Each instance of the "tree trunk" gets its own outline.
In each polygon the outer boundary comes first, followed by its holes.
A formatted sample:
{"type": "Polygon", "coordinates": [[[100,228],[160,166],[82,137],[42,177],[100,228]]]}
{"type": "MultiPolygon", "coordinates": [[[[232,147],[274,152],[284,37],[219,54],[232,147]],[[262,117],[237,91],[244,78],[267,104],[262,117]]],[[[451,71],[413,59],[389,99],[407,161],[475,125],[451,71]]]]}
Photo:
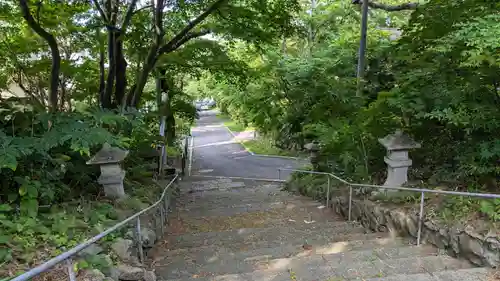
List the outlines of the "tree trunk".
{"type": "Polygon", "coordinates": [[[127,85],[127,80],[126,73],[127,63],[124,57],[123,48],[123,42],[121,39],[119,34],[116,35],[117,42],[115,42],[116,50],[116,55],[115,88],[114,101],[113,108],[117,108],[124,103],[125,92],[127,85]]]}
{"type": "Polygon", "coordinates": [[[101,101],[102,108],[108,109],[112,107],[112,96],[114,85],[115,78],[116,74],[116,57],[115,52],[116,48],[115,43],[115,34],[112,30],[108,29],[108,71],[105,86],[104,95],[101,101]]]}
{"type": "Polygon", "coordinates": [[[208,33],[207,32],[195,33],[190,33],[192,29],[202,22],[207,17],[214,12],[228,0],[216,0],[203,12],[191,21],[168,42],[160,47],[160,45],[163,39],[162,22],[163,13],[158,9],[162,7],[157,1],[157,7],[154,19],[156,26],[160,30],[156,35],[155,41],[152,45],[149,51],[141,72],[136,83],[136,86],[133,92],[128,92],[131,97],[127,98],[132,102],[128,105],[136,108],[140,101],[141,97],[148,78],[156,63],[160,56],[174,51],[182,45],[191,39],[208,33]]]}
{"type": "Polygon", "coordinates": [[[59,100],[58,95],[59,78],[60,70],[61,58],[57,42],[54,36],[41,27],[39,23],[35,21],[30,11],[27,0],[19,0],[19,3],[23,17],[30,28],[46,41],[50,48],[51,52],[52,63],[51,68],[50,81],[49,100],[50,110],[54,112],[58,110],[58,104],[59,100]]]}
{"type": "Polygon", "coordinates": [[[99,42],[99,104],[102,110],[105,94],[105,51],[104,44],[102,40],[100,31],[97,28],[97,39],[99,42]]]}

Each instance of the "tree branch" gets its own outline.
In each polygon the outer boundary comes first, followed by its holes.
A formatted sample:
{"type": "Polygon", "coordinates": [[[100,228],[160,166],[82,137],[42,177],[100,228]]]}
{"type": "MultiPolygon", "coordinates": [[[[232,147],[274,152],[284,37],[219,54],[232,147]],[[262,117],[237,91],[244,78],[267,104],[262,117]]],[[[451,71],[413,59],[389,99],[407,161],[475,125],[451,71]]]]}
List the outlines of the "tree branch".
{"type": "Polygon", "coordinates": [[[177,42],[177,44],[173,45],[166,53],[172,52],[176,50],[189,40],[203,36],[208,34],[211,33],[211,30],[207,29],[208,30],[204,30],[197,32],[190,32],[185,35],[182,39],[177,42]]]}
{"type": "Polygon", "coordinates": [[[122,23],[121,27],[122,35],[126,30],[127,29],[129,22],[130,24],[131,19],[134,14],[135,7],[138,1],[139,0],[132,0],[132,1],[127,10],[126,14],[122,23]]]}
{"type": "Polygon", "coordinates": [[[100,15],[104,20],[106,23],[106,25],[109,21],[108,17],[106,15],[103,10],[98,1],[100,0],[93,0],[94,4],[100,15]]]}
{"type": "MultiPolygon", "coordinates": [[[[228,0],[217,0],[202,13],[196,18],[185,26],[183,30],[182,30],[167,43],[161,47],[158,51],[158,56],[171,51],[174,46],[180,47],[181,45],[178,44],[193,28],[201,22],[213,12],[228,0]]],[[[186,42],[187,40],[183,41],[186,42]]]]}
{"type": "Polygon", "coordinates": [[[134,15],[146,9],[154,7],[154,5],[148,5],[144,6],[136,10],[132,13],[134,15]]]}
{"type": "MultiPolygon", "coordinates": [[[[378,3],[375,3],[368,0],[365,1],[369,1],[368,3],[369,7],[375,9],[379,9],[391,12],[394,11],[411,10],[415,10],[419,5],[420,4],[415,2],[411,3],[405,3],[398,5],[390,5],[378,3]]],[[[351,4],[356,4],[361,5],[363,2],[363,0],[353,0],[351,4]]]]}
{"type": "Polygon", "coordinates": [[[48,43],[51,51],[52,61],[51,69],[50,88],[49,94],[50,106],[52,111],[57,111],[58,107],[58,94],[59,76],[60,70],[61,58],[58,46],[54,36],[41,27],[39,23],[36,22],[31,14],[30,10],[28,6],[27,0],[19,0],[19,3],[23,17],[26,21],[29,27],[33,30],[48,43]]]}

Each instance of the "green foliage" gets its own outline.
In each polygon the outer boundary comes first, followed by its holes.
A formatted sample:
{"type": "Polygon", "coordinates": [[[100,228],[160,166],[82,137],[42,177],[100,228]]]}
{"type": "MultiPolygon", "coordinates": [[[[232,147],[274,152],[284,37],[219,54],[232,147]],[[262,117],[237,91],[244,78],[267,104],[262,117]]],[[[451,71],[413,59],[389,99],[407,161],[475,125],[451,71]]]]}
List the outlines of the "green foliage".
{"type": "MultiPolygon", "coordinates": [[[[412,177],[425,183],[442,184],[451,188],[465,190],[473,184],[478,191],[498,192],[500,145],[497,133],[500,129],[499,100],[500,83],[498,77],[500,71],[499,2],[484,0],[468,0],[460,1],[435,0],[423,2],[417,10],[393,14],[371,8],[368,33],[367,67],[361,96],[356,95],[356,66],[359,41],[359,11],[347,2],[318,1],[317,8],[309,15],[310,4],[303,2],[302,11],[297,13],[297,33],[285,34],[281,44],[265,44],[257,47],[239,42],[230,45],[230,59],[245,62],[247,78],[238,80],[222,79],[206,72],[199,80],[191,83],[190,88],[202,89],[204,95],[216,97],[219,109],[240,124],[252,124],[259,133],[283,150],[301,151],[306,143],[315,140],[321,143],[321,167],[356,182],[370,182],[381,183],[385,176],[384,149],[377,140],[399,128],[422,144],[422,148],[412,153],[412,177]],[[397,40],[389,40],[389,32],[381,28],[399,28],[403,35],[397,40]]],[[[492,201],[482,202],[461,198],[443,207],[444,216],[478,213],[497,221],[498,204],[492,201]]],[[[308,189],[316,189],[323,193],[322,185],[313,186],[306,181],[300,181],[304,186],[303,194],[313,194],[308,189]]],[[[408,203],[419,199],[407,195],[386,200],[408,203]]]]}
{"type": "Polygon", "coordinates": [[[489,218],[493,221],[500,221],[500,199],[496,199],[492,200],[482,200],[480,203],[480,211],[489,218]]]}

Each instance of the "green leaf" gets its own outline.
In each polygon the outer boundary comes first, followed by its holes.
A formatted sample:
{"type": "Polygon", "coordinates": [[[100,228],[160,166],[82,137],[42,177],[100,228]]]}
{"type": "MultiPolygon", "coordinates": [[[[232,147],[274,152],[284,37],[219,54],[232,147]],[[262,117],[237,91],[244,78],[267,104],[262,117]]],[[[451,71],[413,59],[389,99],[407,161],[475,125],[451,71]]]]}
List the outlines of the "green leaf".
{"type": "Polygon", "coordinates": [[[24,196],[27,194],[28,190],[28,186],[25,184],[23,185],[19,188],[19,195],[24,196]]]}
{"type": "Polygon", "coordinates": [[[6,244],[12,241],[12,237],[8,235],[0,234],[0,245],[2,244],[6,244]]]}
{"type": "Polygon", "coordinates": [[[12,260],[11,250],[6,248],[0,248],[0,261],[7,262],[11,260],[12,260]]]}
{"type": "Polygon", "coordinates": [[[36,185],[35,184],[32,184],[28,185],[27,191],[27,195],[31,198],[37,198],[38,196],[38,190],[36,185]]]}
{"type": "Polygon", "coordinates": [[[7,212],[12,210],[13,209],[10,205],[6,204],[0,204],[0,212],[7,212]]]}
{"type": "Polygon", "coordinates": [[[36,216],[38,212],[38,201],[35,199],[33,199],[29,198],[31,199],[26,199],[21,201],[20,207],[21,213],[30,217],[36,217],[36,216]]]}

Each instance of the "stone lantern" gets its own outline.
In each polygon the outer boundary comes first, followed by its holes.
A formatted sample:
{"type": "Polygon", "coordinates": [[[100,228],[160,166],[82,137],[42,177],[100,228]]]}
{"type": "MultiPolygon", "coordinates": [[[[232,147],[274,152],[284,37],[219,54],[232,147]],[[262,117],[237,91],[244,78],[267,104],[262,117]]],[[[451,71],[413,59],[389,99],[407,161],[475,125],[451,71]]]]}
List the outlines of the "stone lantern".
{"type": "Polygon", "coordinates": [[[310,143],[309,143],[304,146],[304,148],[308,150],[310,154],[310,161],[314,171],[318,171],[319,169],[319,155],[320,147],[318,143],[314,141],[310,143]]]}
{"type": "Polygon", "coordinates": [[[123,185],[123,181],[125,176],[125,172],[122,168],[120,164],[127,156],[129,152],[116,147],[112,147],[107,143],[105,143],[100,151],[95,154],[87,163],[87,165],[100,165],[101,174],[97,181],[103,186],[106,197],[117,199],[126,197],[123,185]]]}
{"type": "Polygon", "coordinates": [[[398,130],[393,134],[389,135],[384,138],[379,139],[379,142],[387,149],[387,155],[383,158],[388,167],[387,174],[387,178],[384,184],[386,186],[401,186],[407,182],[408,180],[407,172],[412,163],[412,159],[409,159],[408,153],[410,149],[420,148],[420,144],[416,142],[399,130],[398,130]]]}

